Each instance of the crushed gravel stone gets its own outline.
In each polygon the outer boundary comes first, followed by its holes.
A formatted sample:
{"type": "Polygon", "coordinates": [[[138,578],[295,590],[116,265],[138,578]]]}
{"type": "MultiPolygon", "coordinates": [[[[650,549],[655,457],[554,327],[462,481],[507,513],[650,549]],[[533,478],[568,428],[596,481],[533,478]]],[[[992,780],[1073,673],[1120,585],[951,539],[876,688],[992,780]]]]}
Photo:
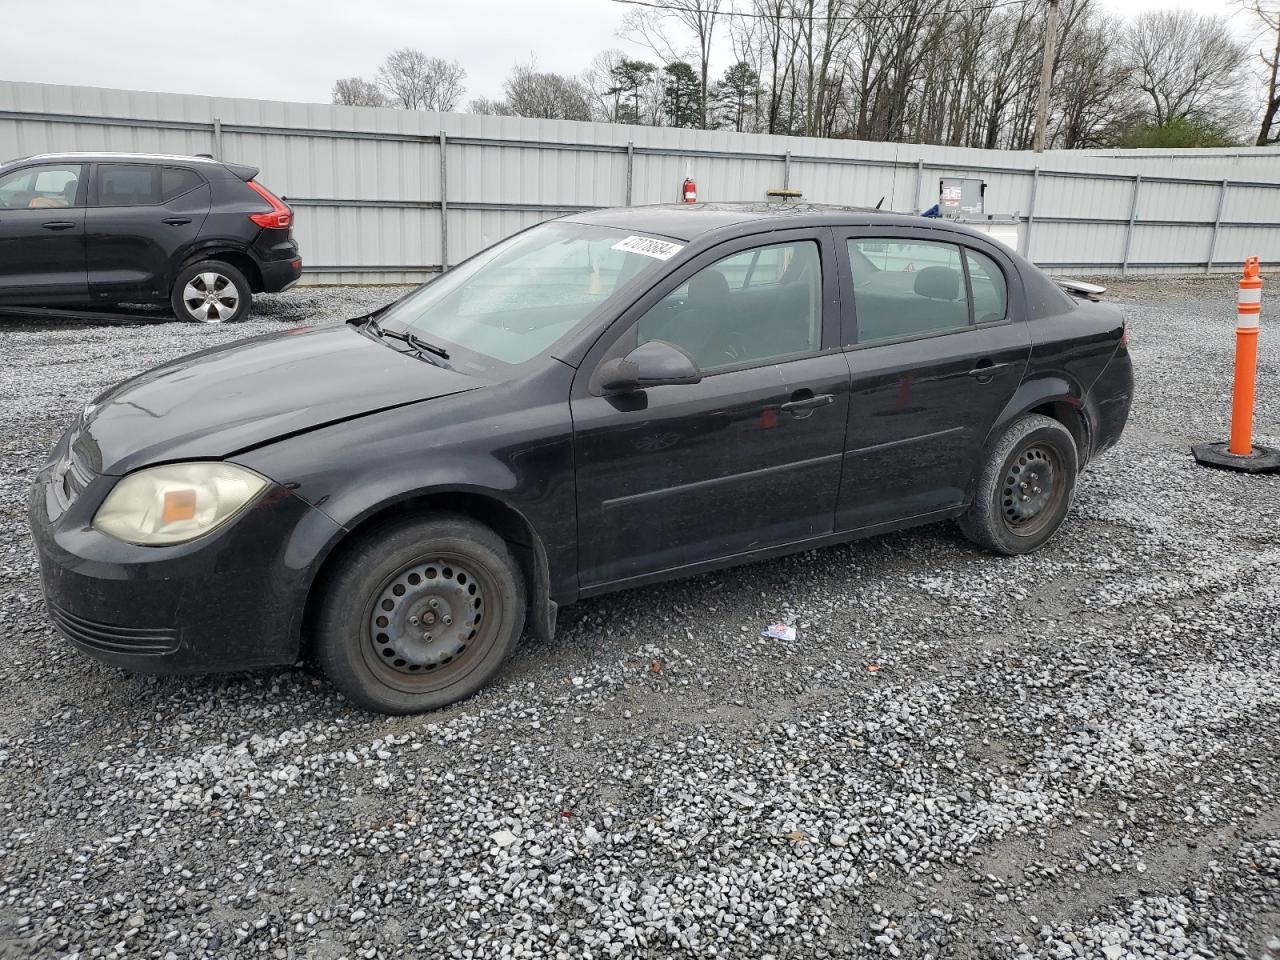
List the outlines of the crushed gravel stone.
{"type": "MultiPolygon", "coordinates": [[[[309,667],[188,679],[134,676],[83,658],[47,622],[24,512],[29,481],[75,411],[109,384],[183,353],[293,325],[339,321],[403,294],[403,288],[303,289],[261,299],[249,321],[228,328],[166,323],[106,327],[0,319],[0,956],[18,958],[704,958],[1280,958],[1280,475],[1252,477],[1197,467],[1189,443],[1226,438],[1234,322],[1234,277],[1108,282],[1129,319],[1138,395],[1124,440],[1086,471],[1065,529],[1038,555],[1006,559],[977,552],[949,523],[593,600],[566,610],[554,642],[525,638],[507,669],[473,700],[427,716],[387,719],[352,708],[309,667]],[[793,641],[760,635],[775,622],[798,628],[793,641]]],[[[1280,444],[1280,337],[1262,334],[1257,439],[1280,444]]]]}

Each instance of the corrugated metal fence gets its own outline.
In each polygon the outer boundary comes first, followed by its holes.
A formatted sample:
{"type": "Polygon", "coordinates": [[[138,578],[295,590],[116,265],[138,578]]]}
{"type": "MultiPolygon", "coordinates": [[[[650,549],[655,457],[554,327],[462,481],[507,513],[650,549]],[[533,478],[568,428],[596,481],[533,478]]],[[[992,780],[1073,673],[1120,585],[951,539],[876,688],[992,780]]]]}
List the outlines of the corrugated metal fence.
{"type": "Polygon", "coordinates": [[[1113,151],[1030,153],[743,134],[204,97],[0,81],[0,158],[69,150],[145,151],[186,155],[204,153],[261,167],[262,180],[296,207],[298,233],[310,282],[387,283],[421,279],[534,222],[586,208],[674,201],[685,175],[696,178],[700,200],[761,199],[768,188],[790,186],[812,201],[873,206],[883,197],[885,210],[918,211],[936,202],[939,177],[968,176],[985,179],[987,213],[1016,214],[1022,222],[1022,251],[1046,268],[1081,273],[1199,272],[1236,269],[1249,254],[1280,262],[1280,152],[1258,149],[1117,153],[1113,151]]]}

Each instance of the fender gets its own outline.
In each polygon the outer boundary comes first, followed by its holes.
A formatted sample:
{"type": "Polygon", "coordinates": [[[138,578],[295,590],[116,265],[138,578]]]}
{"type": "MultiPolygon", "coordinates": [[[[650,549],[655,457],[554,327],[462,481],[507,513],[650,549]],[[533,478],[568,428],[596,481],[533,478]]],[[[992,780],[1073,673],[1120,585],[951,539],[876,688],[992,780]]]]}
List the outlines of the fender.
{"type": "Polygon", "coordinates": [[[414,505],[467,513],[488,524],[516,546],[531,585],[531,624],[535,630],[549,630],[557,605],[577,599],[577,527],[571,426],[567,400],[551,399],[567,395],[572,368],[557,362],[509,391],[472,390],[289,436],[231,458],[286,486],[315,509],[326,523],[302,523],[292,535],[290,566],[305,567],[308,591],[331,553],[352,532],[377,515],[414,505]]]}
{"type": "MultiPolygon", "coordinates": [[[[224,253],[232,253],[246,257],[256,264],[256,260],[248,244],[230,238],[202,237],[177,252],[170,258],[166,278],[166,287],[171,286],[177,275],[185,265],[213,254],[224,253]]],[[[249,277],[251,284],[254,278],[249,277]]]]}
{"type": "Polygon", "coordinates": [[[1085,395],[1082,385],[1071,375],[1062,371],[1048,371],[1041,373],[1030,373],[1020,384],[993,424],[983,442],[983,449],[989,447],[993,440],[1003,434],[1011,423],[1029,411],[1048,403],[1062,402],[1080,411],[1083,422],[1082,408],[1085,395]]]}

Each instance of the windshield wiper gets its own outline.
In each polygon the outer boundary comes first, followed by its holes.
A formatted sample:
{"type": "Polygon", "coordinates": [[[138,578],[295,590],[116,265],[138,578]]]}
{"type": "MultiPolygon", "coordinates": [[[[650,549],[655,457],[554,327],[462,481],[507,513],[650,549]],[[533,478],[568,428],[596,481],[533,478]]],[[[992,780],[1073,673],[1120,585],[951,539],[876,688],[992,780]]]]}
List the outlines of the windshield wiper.
{"type": "Polygon", "coordinates": [[[374,317],[370,317],[365,324],[366,329],[379,338],[390,338],[405,343],[420,354],[426,352],[445,360],[449,359],[450,353],[444,348],[430,342],[409,331],[397,331],[384,329],[374,317]]]}

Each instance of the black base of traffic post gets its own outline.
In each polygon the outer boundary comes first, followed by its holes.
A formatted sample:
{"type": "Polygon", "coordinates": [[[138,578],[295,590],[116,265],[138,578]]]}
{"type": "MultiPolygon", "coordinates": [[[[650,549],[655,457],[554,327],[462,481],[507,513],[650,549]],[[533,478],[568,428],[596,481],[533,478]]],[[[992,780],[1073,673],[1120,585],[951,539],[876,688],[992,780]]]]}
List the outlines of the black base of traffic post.
{"type": "Polygon", "coordinates": [[[1276,472],[1280,472],[1280,450],[1254,444],[1249,455],[1237,455],[1230,453],[1226,442],[1193,445],[1191,449],[1196,461],[1206,466],[1254,474],[1276,472]]]}

